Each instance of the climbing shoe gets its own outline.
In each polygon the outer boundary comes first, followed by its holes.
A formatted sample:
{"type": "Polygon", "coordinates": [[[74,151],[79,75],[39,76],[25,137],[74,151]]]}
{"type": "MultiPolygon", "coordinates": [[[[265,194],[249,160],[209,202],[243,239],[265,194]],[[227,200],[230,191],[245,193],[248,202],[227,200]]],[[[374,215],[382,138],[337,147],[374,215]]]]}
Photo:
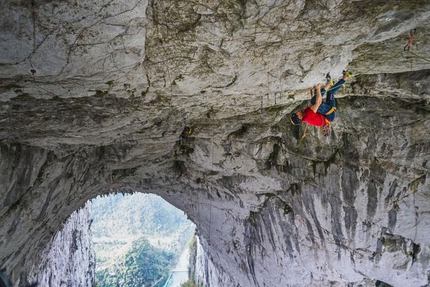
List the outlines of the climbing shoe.
{"type": "Polygon", "coordinates": [[[343,69],[342,73],[345,77],[345,74],[348,78],[352,76],[352,73],[348,71],[344,70],[343,69]]]}
{"type": "Polygon", "coordinates": [[[334,85],[334,80],[331,78],[330,73],[327,73],[326,76],[326,80],[328,84],[329,82],[331,87],[332,86],[334,85]]]}

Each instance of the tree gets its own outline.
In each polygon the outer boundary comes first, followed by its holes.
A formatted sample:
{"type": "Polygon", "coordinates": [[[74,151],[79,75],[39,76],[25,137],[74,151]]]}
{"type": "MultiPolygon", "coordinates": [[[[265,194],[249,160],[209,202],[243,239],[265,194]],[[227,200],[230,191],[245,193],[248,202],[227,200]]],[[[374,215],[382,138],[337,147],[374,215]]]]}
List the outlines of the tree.
{"type": "Polygon", "coordinates": [[[180,285],[180,287],[196,287],[195,283],[193,281],[189,280],[185,282],[180,285]]]}
{"type": "Polygon", "coordinates": [[[103,287],[121,286],[128,287],[135,287],[148,286],[161,287],[167,279],[171,265],[171,261],[173,258],[173,253],[153,247],[144,237],[133,242],[131,249],[126,254],[124,259],[117,263],[119,263],[114,270],[108,270],[106,269],[96,272],[98,286],[103,287]]]}

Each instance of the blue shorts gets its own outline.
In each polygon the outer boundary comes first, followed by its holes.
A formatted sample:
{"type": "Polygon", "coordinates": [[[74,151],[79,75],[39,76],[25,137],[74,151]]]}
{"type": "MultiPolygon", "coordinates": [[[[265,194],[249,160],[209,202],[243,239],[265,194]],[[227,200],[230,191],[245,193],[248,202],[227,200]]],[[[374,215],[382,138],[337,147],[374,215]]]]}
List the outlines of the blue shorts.
{"type": "MultiPolygon", "coordinates": [[[[336,106],[336,104],[334,96],[335,94],[341,87],[345,82],[345,80],[341,79],[330,89],[327,92],[327,96],[326,101],[321,104],[318,109],[317,112],[322,114],[331,122],[332,122],[336,119],[338,115],[336,110],[333,112],[327,115],[327,114],[332,108],[336,106]]],[[[314,95],[311,100],[311,104],[315,104],[316,99],[316,95],[314,95]]],[[[321,92],[322,98],[325,94],[327,90],[322,89],[321,92]]]]}

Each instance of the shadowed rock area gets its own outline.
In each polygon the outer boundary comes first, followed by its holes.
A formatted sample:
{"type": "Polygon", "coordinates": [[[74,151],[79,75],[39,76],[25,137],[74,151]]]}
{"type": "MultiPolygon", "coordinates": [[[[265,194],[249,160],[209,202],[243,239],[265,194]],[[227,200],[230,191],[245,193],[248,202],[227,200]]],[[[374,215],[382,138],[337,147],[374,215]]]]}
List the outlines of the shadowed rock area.
{"type": "MultiPolygon", "coordinates": [[[[46,258],[53,239],[73,212],[98,195],[119,192],[156,193],[185,212],[198,227],[199,243],[194,279],[208,287],[289,286],[375,286],[376,281],[397,286],[426,286],[430,284],[430,107],[430,6],[427,1],[327,1],[300,0],[278,1],[101,1],[6,1],[0,3],[3,15],[0,21],[0,218],[0,265],[15,286],[27,286],[41,280],[46,258]],[[351,70],[355,76],[336,94],[339,117],[332,126],[330,136],[325,138],[317,128],[308,128],[307,135],[301,142],[304,126],[292,126],[288,120],[291,112],[308,104],[310,87],[324,80],[326,72],[339,79],[343,69],[351,70]],[[194,129],[190,138],[180,140],[179,136],[186,124],[194,129]],[[404,50],[412,29],[416,29],[410,50],[404,50]]],[[[93,267],[89,259],[82,262],[87,268],[87,278],[79,277],[80,282],[92,282],[93,267]]],[[[70,271],[70,278],[85,269],[81,266],[70,271]]]]}

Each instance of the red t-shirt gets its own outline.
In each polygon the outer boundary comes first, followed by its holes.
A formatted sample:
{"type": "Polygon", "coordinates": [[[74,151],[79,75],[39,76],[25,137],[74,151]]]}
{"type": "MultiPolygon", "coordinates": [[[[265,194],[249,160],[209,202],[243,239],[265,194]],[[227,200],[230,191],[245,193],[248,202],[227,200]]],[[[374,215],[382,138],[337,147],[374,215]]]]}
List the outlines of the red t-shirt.
{"type": "Polygon", "coordinates": [[[308,106],[303,112],[304,113],[302,121],[311,125],[316,126],[325,126],[326,124],[325,116],[319,113],[316,113],[312,111],[308,106]]]}

